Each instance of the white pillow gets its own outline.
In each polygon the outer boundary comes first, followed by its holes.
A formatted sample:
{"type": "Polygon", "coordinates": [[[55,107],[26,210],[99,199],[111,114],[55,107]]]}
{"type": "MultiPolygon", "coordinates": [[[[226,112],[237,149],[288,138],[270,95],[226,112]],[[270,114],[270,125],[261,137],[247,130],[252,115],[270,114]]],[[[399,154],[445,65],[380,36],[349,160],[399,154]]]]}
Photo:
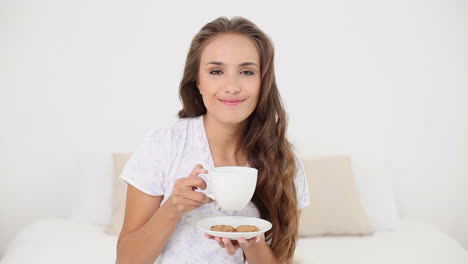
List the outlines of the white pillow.
{"type": "Polygon", "coordinates": [[[401,220],[397,210],[391,179],[392,173],[391,167],[388,162],[375,159],[371,160],[367,157],[364,159],[353,157],[353,170],[356,182],[356,186],[360,194],[361,201],[368,217],[369,222],[375,231],[384,231],[395,230],[399,228],[401,220]]]}

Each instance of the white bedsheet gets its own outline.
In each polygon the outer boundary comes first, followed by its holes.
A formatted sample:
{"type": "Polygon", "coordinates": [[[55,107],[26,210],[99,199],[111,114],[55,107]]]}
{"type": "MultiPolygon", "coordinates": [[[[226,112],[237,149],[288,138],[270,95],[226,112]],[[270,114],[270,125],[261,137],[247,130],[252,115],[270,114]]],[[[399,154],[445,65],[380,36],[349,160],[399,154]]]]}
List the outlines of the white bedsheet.
{"type": "Polygon", "coordinates": [[[80,224],[71,220],[61,219],[45,219],[36,222],[23,228],[8,245],[0,264],[100,264],[115,263],[117,237],[108,235],[103,232],[103,228],[95,225],[80,224]]]}
{"type": "Polygon", "coordinates": [[[413,221],[403,220],[398,231],[377,232],[374,236],[352,237],[334,237],[304,238],[299,241],[296,252],[296,259],[308,264],[418,264],[468,264],[468,253],[460,244],[450,237],[429,224],[413,221]]]}
{"type": "MultiPolygon", "coordinates": [[[[332,237],[304,238],[299,241],[296,253],[296,263],[313,264],[462,264],[468,264],[468,252],[461,247],[456,241],[429,225],[413,221],[403,221],[399,231],[390,232],[380,232],[371,237],[332,237]]],[[[22,229],[9,244],[0,264],[98,264],[115,263],[117,237],[106,235],[101,227],[93,225],[82,224],[65,219],[46,219],[36,222],[22,229]]]]}

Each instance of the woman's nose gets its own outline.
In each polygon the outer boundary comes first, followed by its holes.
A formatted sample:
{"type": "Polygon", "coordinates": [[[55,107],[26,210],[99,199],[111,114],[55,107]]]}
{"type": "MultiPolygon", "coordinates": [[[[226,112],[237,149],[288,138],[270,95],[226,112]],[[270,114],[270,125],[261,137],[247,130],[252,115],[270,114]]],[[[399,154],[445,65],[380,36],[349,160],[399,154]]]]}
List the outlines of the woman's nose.
{"type": "Polygon", "coordinates": [[[231,75],[230,76],[226,75],[226,79],[223,85],[224,85],[223,90],[226,92],[224,93],[232,94],[236,94],[240,92],[241,90],[241,85],[239,81],[237,76],[231,75]]]}

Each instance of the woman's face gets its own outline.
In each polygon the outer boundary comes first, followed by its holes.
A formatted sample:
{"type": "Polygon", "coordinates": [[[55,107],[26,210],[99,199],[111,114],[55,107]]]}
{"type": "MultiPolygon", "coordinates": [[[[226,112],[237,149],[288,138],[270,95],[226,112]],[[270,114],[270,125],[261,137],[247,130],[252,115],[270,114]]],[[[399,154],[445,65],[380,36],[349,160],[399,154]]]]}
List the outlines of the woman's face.
{"type": "Polygon", "coordinates": [[[223,123],[239,123],[243,121],[255,110],[259,97],[261,83],[259,55],[254,41],[248,37],[240,34],[229,33],[225,33],[216,36],[211,39],[204,49],[201,55],[197,85],[202,95],[204,104],[207,109],[207,115],[214,118],[223,123]]]}

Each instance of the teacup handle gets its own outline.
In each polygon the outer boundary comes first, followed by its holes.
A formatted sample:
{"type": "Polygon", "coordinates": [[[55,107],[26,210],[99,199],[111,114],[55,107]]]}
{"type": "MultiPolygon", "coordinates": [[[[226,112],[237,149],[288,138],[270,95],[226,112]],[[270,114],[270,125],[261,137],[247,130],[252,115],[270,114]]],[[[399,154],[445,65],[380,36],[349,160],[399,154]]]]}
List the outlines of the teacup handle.
{"type": "Polygon", "coordinates": [[[214,194],[212,192],[210,185],[208,184],[210,177],[209,172],[208,174],[200,173],[202,174],[198,174],[198,177],[202,178],[205,182],[207,186],[208,187],[204,190],[202,190],[198,187],[197,186],[197,191],[199,191],[203,193],[212,199],[215,200],[214,194]]]}

